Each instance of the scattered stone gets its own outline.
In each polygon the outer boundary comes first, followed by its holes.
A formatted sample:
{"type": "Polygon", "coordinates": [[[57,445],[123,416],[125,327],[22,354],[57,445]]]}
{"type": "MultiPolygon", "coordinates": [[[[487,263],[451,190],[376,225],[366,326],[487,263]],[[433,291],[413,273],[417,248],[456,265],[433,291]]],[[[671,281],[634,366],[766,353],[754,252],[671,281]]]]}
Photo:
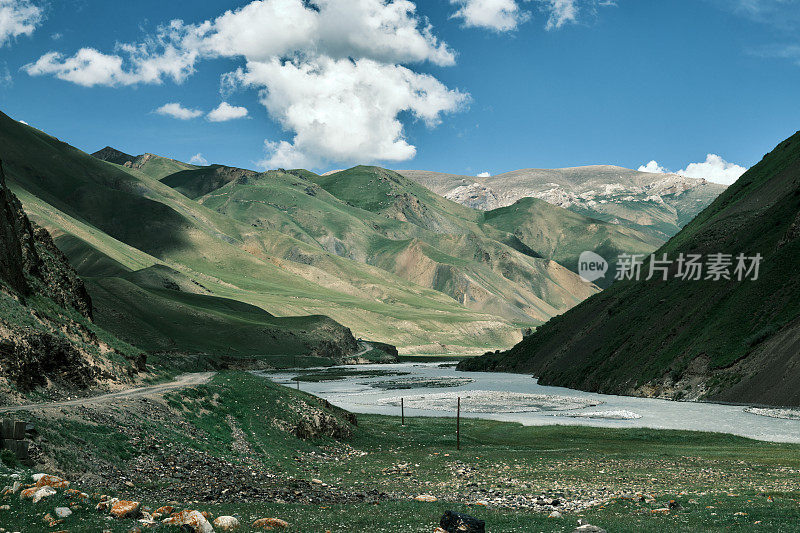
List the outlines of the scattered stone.
{"type": "Polygon", "coordinates": [[[229,531],[237,529],[240,527],[240,523],[238,519],[234,517],[230,516],[221,516],[214,519],[213,526],[218,529],[224,531],[229,531]]]}
{"type": "Polygon", "coordinates": [[[556,511],[552,511],[549,515],[548,517],[551,518],[562,518],[562,514],[560,512],[556,511]]]}
{"type": "Polygon", "coordinates": [[[447,533],[485,533],[485,522],[465,514],[456,513],[451,511],[446,511],[440,521],[440,528],[444,529],[447,533]]]}
{"type": "Polygon", "coordinates": [[[573,533],[607,533],[606,530],[597,526],[589,524],[582,524],[573,530],[573,533]]]}
{"type": "Polygon", "coordinates": [[[262,518],[253,522],[252,527],[255,529],[271,529],[275,528],[282,529],[289,527],[289,523],[283,520],[275,518],[262,518]]]}
{"type": "Polygon", "coordinates": [[[94,509],[97,511],[102,512],[106,512],[110,511],[114,504],[120,500],[117,498],[110,498],[107,496],[103,496],[101,500],[94,509]]]}
{"type": "Polygon", "coordinates": [[[428,494],[420,494],[414,498],[416,501],[432,503],[432,502],[436,502],[438,500],[435,496],[428,494]]]}
{"type": "Polygon", "coordinates": [[[670,500],[668,503],[668,508],[674,510],[681,509],[682,505],[675,500],[670,500]]]}
{"type": "Polygon", "coordinates": [[[56,476],[44,474],[36,474],[34,477],[36,487],[40,487],[49,486],[53,488],[68,488],[70,482],[66,480],[56,476]]]}
{"type": "Polygon", "coordinates": [[[4,505],[0,506],[0,511],[5,511],[10,510],[10,505],[4,505]]]}
{"type": "Polygon", "coordinates": [[[73,512],[70,508],[66,507],[57,507],[54,511],[56,516],[59,518],[66,518],[73,514],[73,512]]]}
{"type": "Polygon", "coordinates": [[[0,493],[2,495],[14,494],[18,491],[19,491],[21,487],[21,483],[18,481],[14,481],[13,485],[4,487],[2,491],[0,493]]]}
{"type": "Polygon", "coordinates": [[[185,526],[195,533],[213,533],[214,531],[213,527],[201,513],[195,510],[185,510],[174,514],[161,522],[164,524],[173,525],[181,527],[185,526]]]}
{"type": "Polygon", "coordinates": [[[61,523],[63,523],[63,520],[58,520],[53,517],[50,513],[47,513],[42,519],[42,521],[46,523],[49,527],[53,527],[61,523]]]}
{"type": "Polygon", "coordinates": [[[140,502],[120,500],[113,503],[110,509],[110,514],[116,518],[120,519],[127,518],[137,518],[141,515],[140,502]]]}
{"type": "Polygon", "coordinates": [[[669,514],[671,510],[670,508],[666,507],[664,508],[659,508],[650,510],[652,514],[669,514]]]}
{"type": "Polygon", "coordinates": [[[37,503],[43,499],[52,496],[56,494],[56,492],[52,487],[48,486],[42,487],[33,487],[23,490],[20,494],[20,499],[32,498],[33,503],[37,503]]]}

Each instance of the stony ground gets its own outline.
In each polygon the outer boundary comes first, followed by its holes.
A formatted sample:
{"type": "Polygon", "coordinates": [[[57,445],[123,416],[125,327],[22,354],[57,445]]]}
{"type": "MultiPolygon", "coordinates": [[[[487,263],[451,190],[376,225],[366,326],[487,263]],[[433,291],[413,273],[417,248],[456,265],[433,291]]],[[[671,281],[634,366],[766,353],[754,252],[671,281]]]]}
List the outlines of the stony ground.
{"type": "Polygon", "coordinates": [[[359,416],[356,426],[351,416],[303,393],[272,385],[245,373],[222,373],[209,383],[159,398],[133,398],[114,404],[66,407],[24,414],[38,427],[33,446],[34,467],[0,467],[0,485],[31,484],[36,471],[60,475],[87,498],[67,494],[63,488],[35,503],[17,493],[0,496],[0,527],[10,531],[127,531],[144,525],[168,528],[169,513],[150,521],[161,506],[208,513],[210,525],[219,516],[235,516],[246,532],[261,518],[279,518],[288,522],[288,531],[434,531],[443,512],[450,509],[485,518],[489,531],[572,531],[582,519],[612,531],[794,531],[800,517],[800,446],[751,441],[726,435],[648,430],[613,430],[573,427],[530,427],[472,419],[462,421],[461,451],[456,449],[453,420],[428,418],[408,419],[403,427],[395,417],[359,416]],[[131,518],[114,518],[109,509],[96,510],[103,494],[138,503],[146,524],[131,518]],[[51,527],[47,515],[57,521],[55,507],[70,507],[75,513],[51,527]]]}

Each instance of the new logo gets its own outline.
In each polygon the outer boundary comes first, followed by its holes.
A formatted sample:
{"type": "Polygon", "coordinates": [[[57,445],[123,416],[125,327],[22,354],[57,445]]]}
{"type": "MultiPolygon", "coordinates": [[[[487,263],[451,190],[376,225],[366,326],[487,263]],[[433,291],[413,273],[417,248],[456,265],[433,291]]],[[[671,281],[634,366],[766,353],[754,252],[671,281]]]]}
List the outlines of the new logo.
{"type": "Polygon", "coordinates": [[[603,278],[608,270],[608,262],[601,256],[591,251],[583,251],[579,257],[578,272],[580,277],[587,282],[593,282],[601,278],[603,278]]]}

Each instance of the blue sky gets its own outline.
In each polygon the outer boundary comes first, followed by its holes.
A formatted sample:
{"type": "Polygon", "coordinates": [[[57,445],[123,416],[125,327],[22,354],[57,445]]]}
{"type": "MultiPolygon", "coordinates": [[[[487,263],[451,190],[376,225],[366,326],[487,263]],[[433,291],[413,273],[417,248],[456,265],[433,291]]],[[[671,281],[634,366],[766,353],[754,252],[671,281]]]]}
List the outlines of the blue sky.
{"type": "Polygon", "coordinates": [[[499,173],[520,168],[612,164],[635,168],[654,160],[650,170],[686,170],[690,174],[724,181],[752,164],[800,127],[800,0],[506,0],[420,0],[413,2],[370,0],[301,0],[225,1],[0,0],[0,110],[90,152],[109,144],[134,155],[149,151],[186,161],[199,154],[209,162],[246,167],[304,166],[318,171],[372,162],[391,168],[417,168],[468,174],[499,173]],[[178,104],[185,120],[156,112],[166,104],[178,104]],[[212,121],[207,114],[224,102],[230,106],[214,116],[231,120],[212,121]],[[368,23],[377,18],[384,22],[379,28],[368,23]]]}

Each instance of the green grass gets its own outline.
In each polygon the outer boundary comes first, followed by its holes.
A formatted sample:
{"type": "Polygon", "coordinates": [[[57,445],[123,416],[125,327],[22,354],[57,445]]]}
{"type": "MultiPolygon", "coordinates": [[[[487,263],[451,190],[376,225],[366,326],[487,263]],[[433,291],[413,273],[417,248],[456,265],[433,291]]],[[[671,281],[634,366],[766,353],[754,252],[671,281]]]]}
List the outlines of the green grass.
{"type": "MultiPolygon", "coordinates": [[[[350,439],[342,442],[326,437],[307,442],[278,427],[295,423],[307,405],[339,417],[341,412],[306,394],[239,372],[218,373],[210,384],[168,395],[173,423],[163,426],[147,419],[131,419],[136,409],[125,409],[126,416],[117,417],[120,424],[134,424],[136,431],[116,431],[105,423],[115,410],[101,417],[87,413],[95,422],[36,423],[53,446],[57,440],[66,451],[56,456],[56,465],[70,472],[90,471],[96,461],[124,462],[151,452],[138,440],[126,436],[155,431],[174,446],[189,446],[233,462],[243,460],[232,447],[231,419],[241,428],[266,471],[302,479],[318,478],[342,491],[362,492],[373,490],[391,495],[379,504],[296,504],[264,502],[213,504],[179,502],[179,506],[238,516],[247,525],[258,517],[275,516],[292,522],[291,531],[431,532],[445,510],[463,511],[487,521],[488,531],[570,531],[580,518],[615,532],[714,532],[755,530],[776,531],[793,531],[800,516],[800,497],[795,478],[800,465],[800,445],[761,442],[724,434],[643,429],[613,429],[567,426],[526,427],[518,424],[468,418],[462,421],[461,450],[456,450],[453,418],[407,418],[403,427],[398,417],[361,415],[350,439]],[[531,497],[545,493],[565,499],[597,497],[605,492],[624,495],[580,513],[565,513],[562,519],[549,519],[546,513],[475,505],[493,492],[531,497]],[[676,500],[682,507],[668,515],[652,514],[651,509],[664,507],[669,500],[676,500]],[[430,493],[440,498],[435,504],[411,501],[419,493],[430,493]],[[403,463],[410,475],[392,472],[403,463]],[[489,491],[485,497],[476,488],[489,491]],[[641,493],[649,501],[638,501],[641,493]]],[[[38,506],[10,497],[11,511],[3,515],[3,528],[26,531],[46,512],[67,501],[60,495],[38,506]]],[[[133,522],[107,521],[93,511],[93,502],[68,519],[63,527],[77,531],[101,527],[128,532],[133,522]]],[[[154,508],[168,502],[144,499],[144,504],[154,508]]],[[[0,485],[5,476],[0,466],[0,485]]]]}

